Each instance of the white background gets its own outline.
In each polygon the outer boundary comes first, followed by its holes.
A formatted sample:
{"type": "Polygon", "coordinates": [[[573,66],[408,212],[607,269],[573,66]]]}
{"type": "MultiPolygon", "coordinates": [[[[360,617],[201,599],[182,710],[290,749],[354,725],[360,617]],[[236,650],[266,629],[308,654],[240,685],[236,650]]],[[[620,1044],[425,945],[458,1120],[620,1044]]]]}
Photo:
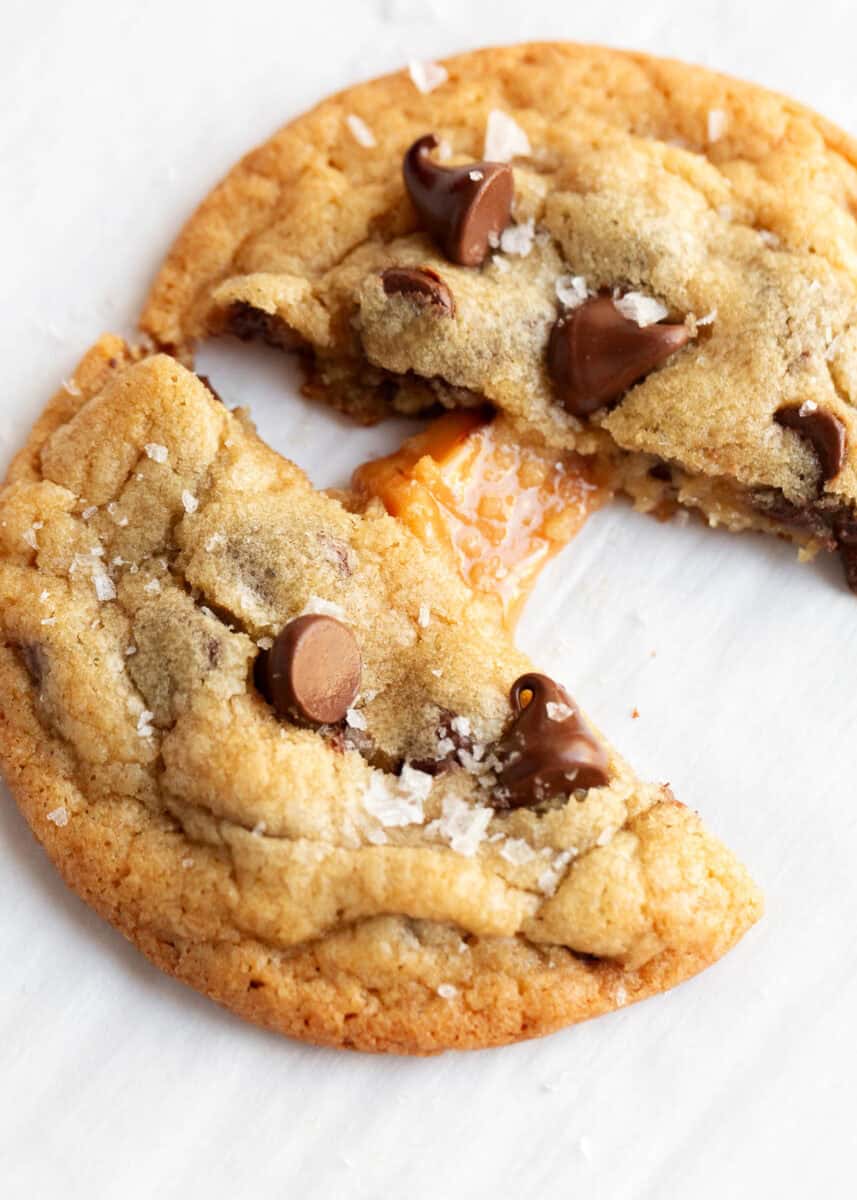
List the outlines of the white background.
{"type": "MultiPolygon", "coordinates": [[[[738,538],[688,526],[663,527],[620,506],[599,515],[543,578],[519,634],[527,650],[566,682],[645,776],[670,782],[746,860],[767,893],[768,915],[727,960],[670,995],[533,1044],[431,1060],[380,1059],[301,1046],[250,1028],[159,973],[64,889],[6,796],[0,796],[0,1193],[5,1200],[195,1197],[447,1198],[588,1196],[608,1200],[854,1196],[856,1102],[857,753],[853,728],[857,671],[857,600],[844,591],[835,562],[799,568],[789,548],[752,536],[738,538]]],[[[546,0],[208,3],[120,0],[72,4],[3,0],[0,21],[0,363],[0,458],[4,464],[51,392],[102,329],[130,332],[154,269],[191,207],[243,151],[331,89],[402,63],[487,43],[546,37],[599,41],[697,60],[787,90],[857,132],[854,48],[857,14],[852,4],[706,0],[546,0]]],[[[295,398],[292,368],[274,352],[215,348],[201,359],[227,401],[251,403],[266,437],[309,469],[318,484],[342,483],[357,460],[395,444],[395,429],[360,432],[295,398]]]]}

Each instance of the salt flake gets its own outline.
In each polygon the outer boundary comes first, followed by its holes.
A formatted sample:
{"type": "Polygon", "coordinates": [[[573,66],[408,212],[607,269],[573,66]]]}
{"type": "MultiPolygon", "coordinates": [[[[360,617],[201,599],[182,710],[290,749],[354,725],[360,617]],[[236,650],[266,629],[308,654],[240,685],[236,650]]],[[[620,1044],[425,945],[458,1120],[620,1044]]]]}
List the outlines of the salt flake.
{"type": "Polygon", "coordinates": [[[487,123],[484,147],[484,159],[493,162],[508,162],[516,156],[528,156],[531,152],[531,146],[527,135],[514,120],[501,110],[493,109],[489,114],[487,123]]]}
{"type": "Polygon", "coordinates": [[[411,60],[408,65],[408,71],[411,79],[418,91],[427,95],[448,80],[448,73],[442,65],[433,61],[425,61],[411,60]]]}
{"type": "Polygon", "coordinates": [[[346,123],[352,135],[359,145],[365,148],[373,148],[376,144],[376,140],[374,135],[371,130],[362,118],[354,114],[350,114],[346,116],[346,123]]]}
{"type": "Polygon", "coordinates": [[[161,464],[166,462],[168,458],[168,450],[166,446],[156,443],[146,443],[143,448],[146,455],[150,460],[161,464]]]}
{"type": "Polygon", "coordinates": [[[639,327],[645,327],[660,321],[668,315],[668,309],[659,301],[642,293],[633,291],[614,299],[614,306],[626,319],[635,321],[639,327]]]}
{"type": "Polygon", "coordinates": [[[69,821],[69,815],[67,810],[64,806],[60,806],[46,814],[46,819],[59,828],[65,827],[69,821]]]}
{"type": "Polygon", "coordinates": [[[191,514],[196,512],[199,506],[199,501],[194,495],[187,490],[183,490],[181,496],[182,503],[186,513],[191,514]]]}
{"type": "Polygon", "coordinates": [[[526,257],[531,251],[535,234],[534,229],[534,221],[531,217],[526,222],[516,225],[511,225],[504,229],[500,237],[500,248],[506,254],[511,254],[521,257],[526,257]]]}
{"type": "Polygon", "coordinates": [[[581,276],[573,276],[569,274],[558,277],[555,282],[555,292],[561,304],[568,309],[577,308],[587,300],[589,293],[585,278],[581,276]]]}
{"type": "Polygon", "coordinates": [[[437,994],[442,998],[446,1000],[454,999],[458,995],[458,990],[454,985],[447,983],[442,983],[437,988],[437,994]]]}
{"type": "Polygon", "coordinates": [[[709,109],[707,120],[707,134],[709,143],[714,143],[721,139],[725,134],[728,123],[728,115],[723,109],[709,109]]]}

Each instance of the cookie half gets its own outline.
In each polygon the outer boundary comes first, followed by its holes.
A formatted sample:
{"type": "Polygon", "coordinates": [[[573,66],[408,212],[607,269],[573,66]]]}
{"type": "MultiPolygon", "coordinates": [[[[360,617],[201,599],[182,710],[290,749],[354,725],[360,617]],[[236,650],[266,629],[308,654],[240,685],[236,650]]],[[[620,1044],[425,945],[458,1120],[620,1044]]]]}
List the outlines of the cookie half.
{"type": "Polygon", "coordinates": [[[559,683],[537,673],[512,644],[496,606],[465,585],[455,567],[374,501],[315,492],[301,471],[260,442],[243,412],[229,412],[202,382],[167,355],[144,356],[104,337],[49,406],[0,492],[0,763],[23,814],[70,886],[159,965],[247,1018],[290,1035],[339,1046],[413,1053],[492,1045],[547,1032],[664,990],[702,969],[730,948],[760,914],[760,896],[742,866],[665,787],[642,783],[586,719],[559,683]]]}
{"type": "Polygon", "coordinates": [[[760,529],[791,538],[808,554],[838,548],[851,586],[857,588],[857,322],[857,153],[852,139],[794,101],[704,70],[643,55],[565,44],[538,44],[479,51],[446,61],[445,75],[400,73],[346,90],[288,125],[237,165],[190,219],[159,273],[141,323],[158,344],[188,356],[199,338],[224,332],[303,350],[313,390],[369,420],[391,405],[404,411],[489,403],[505,413],[523,438],[593,456],[640,508],[664,515],[683,504],[732,529],[760,529]]]}

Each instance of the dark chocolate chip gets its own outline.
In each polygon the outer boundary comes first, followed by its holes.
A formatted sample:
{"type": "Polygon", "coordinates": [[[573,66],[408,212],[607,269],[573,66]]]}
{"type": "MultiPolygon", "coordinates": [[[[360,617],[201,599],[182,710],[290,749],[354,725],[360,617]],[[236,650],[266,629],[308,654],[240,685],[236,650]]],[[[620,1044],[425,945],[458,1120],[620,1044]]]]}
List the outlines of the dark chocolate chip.
{"type": "Polygon", "coordinates": [[[38,689],[42,686],[46,670],[45,654],[41,646],[35,643],[24,642],[18,644],[17,648],[19,652],[25,668],[34,686],[38,689]]]}
{"type": "Polygon", "coordinates": [[[555,323],[548,344],[548,369],[558,391],[559,400],[568,412],[577,417],[584,417],[615,400],[666,360],[689,341],[690,335],[684,324],[653,324],[643,327],[623,316],[608,296],[598,296],[590,299],[555,323]]]}
{"type": "Polygon", "coordinates": [[[535,805],[548,798],[604,785],[608,780],[608,759],[605,751],[582,720],[573,701],[561,686],[542,674],[531,673],[521,676],[513,685],[509,694],[514,713],[512,725],[498,744],[495,754],[502,764],[493,801],[495,808],[511,808],[535,805]],[[530,694],[529,703],[524,702],[525,692],[530,694]]]}
{"type": "Polygon", "coordinates": [[[401,294],[422,306],[435,308],[450,316],[454,315],[455,307],[452,293],[442,278],[432,268],[422,267],[417,268],[397,267],[389,267],[381,275],[385,295],[401,294]]]}
{"type": "Polygon", "coordinates": [[[794,431],[810,442],[819,463],[822,481],[827,482],[836,476],[844,465],[847,440],[845,425],[837,416],[825,409],[818,407],[813,401],[802,404],[791,404],[780,407],[775,414],[775,419],[778,424],[794,431]]]}
{"type": "Polygon", "coordinates": [[[669,465],[664,462],[658,462],[651,466],[648,472],[649,476],[659,481],[668,483],[672,481],[672,471],[669,465]]]}
{"type": "Polygon", "coordinates": [[[358,692],[362,666],[359,648],[353,633],[347,626],[331,617],[319,614],[309,614],[290,621],[278,635],[267,657],[267,691],[273,706],[280,715],[317,725],[335,724],[344,718],[358,692]]]}
{"type": "Polygon", "coordinates": [[[290,350],[298,348],[302,343],[300,338],[278,315],[268,313],[242,300],[231,303],[226,320],[227,330],[243,341],[260,340],[273,347],[290,350]]]}
{"type": "Polygon", "coordinates": [[[491,238],[498,236],[509,223],[514,191],[512,167],[503,163],[478,162],[450,168],[441,166],[431,159],[429,152],[439,144],[434,134],[428,134],[416,140],[404,156],[403,171],[406,188],[425,228],[451,261],[466,266],[480,266],[487,255],[491,238]]]}

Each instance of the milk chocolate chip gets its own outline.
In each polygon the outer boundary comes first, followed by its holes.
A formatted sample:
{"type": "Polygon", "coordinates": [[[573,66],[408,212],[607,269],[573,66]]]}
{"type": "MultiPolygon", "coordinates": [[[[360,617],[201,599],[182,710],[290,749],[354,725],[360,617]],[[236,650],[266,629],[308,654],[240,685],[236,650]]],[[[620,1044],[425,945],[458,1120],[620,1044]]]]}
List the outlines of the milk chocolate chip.
{"type": "Polygon", "coordinates": [[[494,752],[502,764],[493,803],[497,808],[512,808],[537,804],[554,795],[568,795],[577,790],[602,786],[608,782],[608,761],[606,753],[582,720],[573,701],[563,688],[545,675],[533,673],[521,676],[512,686],[510,696],[514,717],[512,725],[494,752]],[[530,696],[528,703],[523,699],[528,692],[530,696]]]}
{"type": "Polygon", "coordinates": [[[791,404],[780,407],[775,414],[775,421],[782,426],[791,429],[809,441],[818,459],[823,482],[827,482],[838,474],[844,464],[846,448],[846,429],[844,424],[837,416],[810,401],[802,404],[791,404]]]}
{"type": "Polygon", "coordinates": [[[404,158],[403,173],[407,191],[427,231],[451,261],[466,266],[479,266],[487,256],[491,236],[498,236],[509,222],[514,190],[513,174],[510,165],[502,163],[477,162],[457,167],[443,167],[430,159],[430,151],[439,144],[434,134],[427,134],[413,143],[404,158]]]}
{"type": "Polygon", "coordinates": [[[360,652],[354,635],[348,627],[331,617],[318,614],[310,614],[291,620],[277,636],[266,662],[267,691],[273,706],[280,715],[317,725],[334,724],[343,719],[358,693],[362,666],[360,652]]]}
{"type": "Polygon", "coordinates": [[[435,308],[450,316],[454,315],[454,302],[451,291],[441,277],[432,268],[422,267],[416,268],[390,267],[381,274],[383,288],[386,295],[402,294],[422,306],[435,308]]]}
{"type": "Polygon", "coordinates": [[[560,401],[567,411],[577,417],[584,417],[615,400],[686,344],[691,336],[684,324],[653,324],[642,327],[619,312],[609,296],[598,296],[590,299],[557,321],[552,330],[548,346],[548,369],[557,389],[560,401]]]}

